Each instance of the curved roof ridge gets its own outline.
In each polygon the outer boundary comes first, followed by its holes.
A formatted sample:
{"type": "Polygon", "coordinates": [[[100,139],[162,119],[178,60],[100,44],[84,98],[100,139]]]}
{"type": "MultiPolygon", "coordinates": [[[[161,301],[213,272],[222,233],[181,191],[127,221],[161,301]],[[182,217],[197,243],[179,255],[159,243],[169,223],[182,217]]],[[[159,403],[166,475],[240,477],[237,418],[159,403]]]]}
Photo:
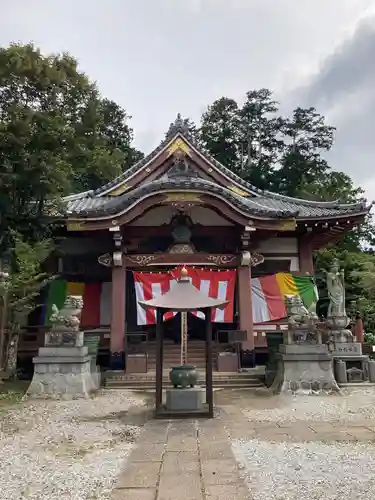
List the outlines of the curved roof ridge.
{"type": "Polygon", "coordinates": [[[92,196],[94,193],[94,191],[93,190],[89,190],[87,191],[81,192],[63,197],[62,200],[65,201],[72,201],[92,196]]]}
{"type": "MultiPolygon", "coordinates": [[[[261,209],[275,214],[276,215],[288,215],[292,216],[296,214],[296,212],[291,210],[283,211],[275,209],[254,201],[253,199],[248,199],[234,193],[227,188],[220,186],[219,189],[217,183],[214,182],[207,179],[200,178],[195,182],[214,190],[222,190],[230,197],[245,205],[255,205],[261,209]]],[[[175,178],[163,178],[155,179],[147,183],[145,183],[137,187],[121,196],[123,197],[136,195],[138,192],[142,192],[148,187],[162,186],[166,184],[176,184],[176,189],[183,189],[184,185],[177,185],[187,181],[189,182],[193,179],[188,176],[179,176],[175,178]]],[[[193,188],[198,187],[199,186],[193,186],[193,188]]],[[[189,189],[191,189],[190,185],[189,189]]]]}
{"type": "Polygon", "coordinates": [[[360,207],[367,208],[367,201],[365,198],[361,198],[359,201],[350,203],[341,203],[339,199],[331,201],[308,200],[289,196],[277,193],[270,191],[266,190],[262,193],[272,196],[272,197],[298,203],[298,204],[319,206],[327,208],[333,208],[337,206],[344,208],[356,207],[360,207]]]}
{"type": "MultiPolygon", "coordinates": [[[[171,136],[169,130],[164,138],[158,146],[153,149],[150,153],[120,174],[111,181],[98,188],[94,191],[94,195],[99,195],[106,192],[120,183],[125,181],[148,163],[171,142],[174,136],[178,134],[178,130],[171,136]]],[[[182,134],[186,139],[191,140],[184,134],[182,134]]],[[[171,124],[170,129],[171,131],[173,123],[171,124]]],[[[181,129],[181,134],[183,129],[181,129]]]]}
{"type": "Polygon", "coordinates": [[[87,216],[90,212],[102,215],[115,213],[124,206],[129,206],[146,196],[170,190],[176,191],[183,191],[187,188],[207,194],[211,194],[220,198],[225,199],[234,207],[238,209],[245,214],[252,212],[261,217],[267,217],[288,218],[298,214],[297,212],[287,207],[283,208],[270,207],[256,203],[252,200],[236,195],[229,190],[220,186],[213,182],[201,178],[197,179],[189,177],[178,176],[177,178],[157,179],[139,186],[117,197],[106,196],[86,198],[91,201],[82,206],[79,199],[71,202],[69,209],[69,215],[73,216],[79,212],[80,215],[87,216]]]}
{"type": "MultiPolygon", "coordinates": [[[[367,207],[367,200],[364,198],[357,202],[349,203],[341,203],[340,200],[325,201],[313,200],[308,200],[289,196],[267,190],[263,190],[246,181],[230,170],[204,150],[203,151],[208,160],[220,169],[223,170],[226,175],[239,184],[248,192],[256,197],[264,196],[268,196],[305,205],[310,205],[319,206],[327,208],[331,207],[333,208],[338,205],[344,208],[359,206],[365,208],[367,207]]],[[[202,149],[200,146],[190,139],[195,148],[202,149]]]]}
{"type": "MultiPolygon", "coordinates": [[[[281,200],[305,207],[337,208],[338,206],[344,209],[346,208],[357,207],[362,210],[368,209],[367,200],[362,199],[357,202],[349,203],[342,203],[338,200],[330,201],[315,201],[292,197],[267,190],[263,190],[246,181],[233,172],[209,154],[204,147],[198,143],[190,133],[188,120],[182,118],[179,112],[175,121],[171,123],[165,137],[156,148],[153,149],[150,153],[120,174],[111,181],[96,189],[68,196],[63,200],[70,201],[87,197],[91,197],[102,196],[120,184],[125,182],[150,162],[179,135],[189,142],[199,155],[207,160],[220,172],[229,180],[236,184],[253,197],[252,202],[256,198],[262,197],[281,200]]],[[[131,190],[128,194],[137,192],[138,187],[131,190]]]]}

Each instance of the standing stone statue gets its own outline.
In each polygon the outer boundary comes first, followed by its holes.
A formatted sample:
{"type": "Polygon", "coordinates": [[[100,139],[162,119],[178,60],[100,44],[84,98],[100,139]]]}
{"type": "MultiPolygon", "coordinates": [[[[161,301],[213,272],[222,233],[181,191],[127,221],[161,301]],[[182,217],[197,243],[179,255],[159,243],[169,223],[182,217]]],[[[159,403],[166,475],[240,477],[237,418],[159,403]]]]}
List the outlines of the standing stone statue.
{"type": "Polygon", "coordinates": [[[329,272],[326,272],[327,282],[327,287],[329,299],[329,303],[326,323],[329,330],[329,341],[342,343],[349,342],[353,342],[353,336],[351,331],[346,327],[349,325],[350,321],[345,308],[345,290],[344,273],[342,269],[340,270],[339,260],[333,259],[329,272]]]}
{"type": "Polygon", "coordinates": [[[346,316],[345,301],[345,290],[344,273],[342,269],[340,271],[339,262],[337,259],[334,259],[328,272],[326,272],[328,295],[329,296],[328,317],[337,317],[346,316]]]}

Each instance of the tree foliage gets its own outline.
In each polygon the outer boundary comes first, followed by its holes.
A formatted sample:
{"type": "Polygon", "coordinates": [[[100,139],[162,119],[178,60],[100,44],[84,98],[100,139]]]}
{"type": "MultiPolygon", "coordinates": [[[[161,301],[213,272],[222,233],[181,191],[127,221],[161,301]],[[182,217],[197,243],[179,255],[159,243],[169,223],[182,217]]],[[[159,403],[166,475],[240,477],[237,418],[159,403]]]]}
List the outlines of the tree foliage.
{"type": "MultiPolygon", "coordinates": [[[[351,178],[345,173],[332,170],[324,157],[324,153],[330,150],[334,141],[335,128],[327,124],[324,117],[312,107],[306,108],[297,107],[290,117],[280,115],[279,106],[268,89],[260,89],[247,92],[243,105],[238,104],[234,99],[223,97],[211,104],[202,116],[199,132],[200,141],[212,156],[241,177],[258,188],[277,192],[288,196],[318,201],[339,201],[345,203],[357,201],[363,194],[363,190],[355,186],[351,178]]],[[[369,219],[361,230],[353,231],[345,237],[342,247],[352,250],[375,243],[373,224],[369,219]]]]}
{"type": "MultiPolygon", "coordinates": [[[[363,194],[363,190],[355,186],[351,178],[345,173],[332,170],[324,157],[325,153],[331,149],[334,141],[335,128],[327,124],[325,118],[317,112],[315,108],[296,108],[290,117],[280,115],[278,103],[273,99],[272,92],[266,89],[248,91],[243,105],[228,97],[220,98],[210,105],[202,117],[200,131],[200,141],[215,158],[241,177],[259,188],[294,197],[318,201],[339,201],[345,203],[358,201],[363,194]]],[[[325,314],[328,306],[328,298],[322,270],[327,269],[334,258],[338,258],[343,266],[346,278],[347,296],[347,306],[349,311],[355,306],[365,318],[365,326],[371,331],[375,331],[375,256],[372,249],[375,243],[375,230],[371,217],[368,217],[364,224],[346,234],[341,242],[315,253],[316,276],[321,298],[319,305],[319,314],[325,314]]]]}
{"type": "Polygon", "coordinates": [[[36,240],[45,234],[46,222],[43,216],[46,204],[64,195],[83,190],[94,189],[118,175],[140,157],[140,153],[131,146],[133,132],[128,123],[129,118],[125,110],[112,101],[102,98],[95,83],[91,82],[86,75],[78,70],[77,61],[67,54],[45,56],[31,44],[25,45],[14,44],[7,48],[0,48],[0,230],[1,241],[0,254],[10,245],[10,229],[17,229],[26,237],[36,240]]]}
{"type": "MultiPolygon", "coordinates": [[[[0,355],[4,362],[2,366],[9,367],[9,355],[11,348],[15,353],[21,326],[28,314],[38,305],[38,301],[40,290],[54,278],[43,270],[43,264],[53,250],[53,245],[52,240],[43,240],[30,244],[22,238],[20,234],[12,231],[13,245],[13,250],[9,255],[10,260],[6,268],[2,262],[2,269],[11,271],[6,279],[0,280],[0,315],[3,328],[2,332],[5,336],[5,342],[3,342],[3,351],[0,355]]],[[[11,369],[15,368],[15,361],[13,359],[11,369]]]]}
{"type": "Polygon", "coordinates": [[[214,102],[212,105],[208,106],[207,110],[202,117],[200,131],[200,139],[203,145],[214,158],[233,171],[239,173],[240,168],[238,152],[239,144],[239,115],[239,109],[237,103],[232,99],[224,97],[214,102]]]}

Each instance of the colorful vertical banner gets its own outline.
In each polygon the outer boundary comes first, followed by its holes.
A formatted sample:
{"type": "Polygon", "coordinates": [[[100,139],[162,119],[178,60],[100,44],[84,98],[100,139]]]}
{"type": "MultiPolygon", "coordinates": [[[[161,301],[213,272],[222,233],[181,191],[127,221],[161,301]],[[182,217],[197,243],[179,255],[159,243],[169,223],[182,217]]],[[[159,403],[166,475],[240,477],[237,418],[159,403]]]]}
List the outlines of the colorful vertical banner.
{"type": "Polygon", "coordinates": [[[319,297],[317,288],[313,277],[309,276],[295,276],[289,273],[276,273],[278,274],[251,279],[252,293],[253,321],[255,324],[286,318],[285,295],[295,295],[300,296],[305,306],[309,308],[318,301],[319,297]]]}
{"type": "Polygon", "coordinates": [[[111,283],[94,283],[68,282],[64,280],[55,280],[49,286],[46,302],[43,311],[42,324],[46,325],[50,325],[49,319],[52,313],[52,305],[54,304],[59,308],[61,308],[67,295],[79,295],[83,297],[84,304],[81,317],[81,326],[88,326],[97,327],[110,324],[111,306],[111,283]]]}

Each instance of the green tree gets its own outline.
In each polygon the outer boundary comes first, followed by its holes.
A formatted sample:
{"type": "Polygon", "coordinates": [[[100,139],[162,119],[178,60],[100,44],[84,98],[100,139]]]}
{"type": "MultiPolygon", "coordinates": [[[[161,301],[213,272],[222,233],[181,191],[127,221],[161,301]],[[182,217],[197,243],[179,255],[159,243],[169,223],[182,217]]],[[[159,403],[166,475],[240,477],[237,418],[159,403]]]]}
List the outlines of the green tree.
{"type": "Polygon", "coordinates": [[[73,171],[74,178],[73,191],[95,189],[114,178],[127,168],[143,157],[142,153],[131,146],[133,138],[133,131],[128,125],[129,117],[124,109],[114,102],[107,99],[101,99],[95,89],[95,93],[72,125],[75,139],[68,154],[70,164],[74,166],[73,171]]]}
{"type": "Polygon", "coordinates": [[[40,290],[54,278],[42,270],[44,263],[53,250],[53,244],[51,240],[43,240],[30,244],[22,238],[20,234],[12,231],[13,249],[8,255],[9,261],[6,267],[1,260],[0,299],[0,371],[14,372],[16,367],[18,340],[21,328],[27,316],[38,304],[40,290]]]}
{"type": "Polygon", "coordinates": [[[0,255],[10,244],[10,229],[16,229],[26,237],[36,240],[45,235],[46,223],[44,216],[46,205],[64,195],[81,190],[94,189],[111,179],[129,166],[140,154],[131,147],[132,131],[127,122],[129,118],[124,110],[114,103],[101,97],[95,84],[88,79],[86,75],[78,70],[76,60],[67,54],[45,56],[31,44],[27,45],[14,45],[0,49],[0,250],[0,255]]]}
{"type": "MultiPolygon", "coordinates": [[[[271,90],[259,89],[247,92],[244,104],[240,107],[235,100],[225,97],[215,101],[202,116],[200,132],[201,142],[211,155],[241,177],[259,188],[290,196],[319,201],[337,201],[348,203],[356,201],[362,196],[363,192],[360,188],[355,187],[350,177],[342,172],[333,171],[322,155],[332,147],[335,128],[327,124],[324,117],[313,108],[296,108],[290,117],[280,117],[278,103],[273,99],[271,90]]],[[[340,248],[353,251],[369,247],[375,243],[375,229],[369,216],[366,223],[346,235],[340,243],[340,248]]]]}
{"type": "Polygon", "coordinates": [[[282,141],[279,136],[282,123],[281,117],[275,115],[278,111],[278,104],[272,97],[272,93],[269,89],[250,90],[246,95],[245,103],[240,107],[235,100],[225,97],[218,99],[209,107],[202,117],[200,130],[199,130],[201,142],[214,158],[249,182],[253,183],[261,189],[267,188],[272,180],[274,168],[283,146],[282,141]]]}
{"type": "Polygon", "coordinates": [[[322,158],[321,153],[324,151],[329,151],[333,144],[334,134],[335,128],[325,124],[325,119],[313,108],[304,109],[299,107],[295,109],[291,118],[285,118],[281,127],[284,141],[284,151],[280,159],[280,167],[275,175],[275,181],[278,186],[279,192],[290,196],[303,197],[307,186],[314,198],[321,191],[313,192],[311,186],[316,187],[324,181],[327,186],[327,178],[330,168],[327,162],[322,158]]]}
{"type": "Polygon", "coordinates": [[[202,116],[199,132],[200,140],[204,148],[218,161],[234,172],[240,173],[241,169],[240,160],[241,160],[239,143],[240,139],[239,130],[240,130],[239,109],[235,100],[226,97],[222,97],[209,106],[206,111],[202,116]]]}
{"type": "Polygon", "coordinates": [[[318,304],[318,313],[325,316],[328,306],[328,297],[323,269],[327,270],[335,257],[339,260],[345,274],[346,302],[347,313],[354,319],[354,310],[359,312],[363,318],[366,331],[375,333],[375,255],[369,252],[351,251],[338,247],[331,246],[316,252],[315,257],[316,279],[319,292],[320,300],[318,304]]]}
{"type": "Polygon", "coordinates": [[[239,122],[240,136],[239,141],[241,153],[241,175],[244,179],[262,189],[268,189],[274,183],[275,168],[284,146],[280,133],[283,122],[282,118],[278,115],[279,103],[273,99],[271,90],[266,89],[260,89],[247,92],[245,101],[239,112],[239,122]]]}

